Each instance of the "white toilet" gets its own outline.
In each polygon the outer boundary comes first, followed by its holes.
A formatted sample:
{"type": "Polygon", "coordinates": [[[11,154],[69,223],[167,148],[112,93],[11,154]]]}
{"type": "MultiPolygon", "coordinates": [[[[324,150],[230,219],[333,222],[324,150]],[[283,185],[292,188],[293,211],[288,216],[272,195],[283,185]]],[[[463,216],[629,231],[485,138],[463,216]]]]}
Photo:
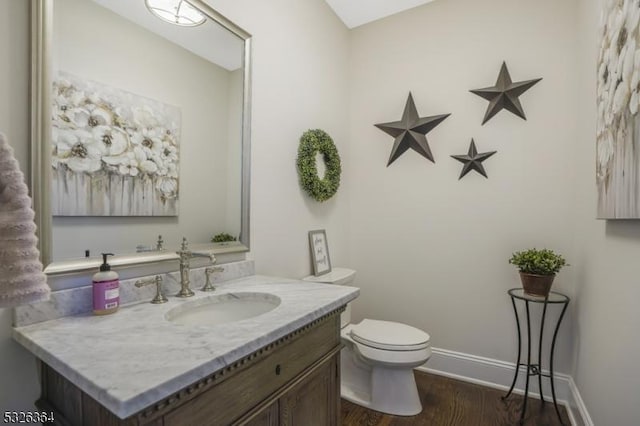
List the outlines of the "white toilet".
{"type": "MultiPolygon", "coordinates": [[[[412,369],[425,363],[431,357],[430,336],[422,330],[400,323],[366,319],[357,324],[350,324],[351,316],[350,306],[341,316],[341,334],[345,347],[341,352],[341,396],[351,402],[378,411],[394,415],[409,416],[419,414],[422,409],[412,369]]],[[[344,268],[334,268],[330,273],[320,276],[310,276],[303,279],[307,281],[342,285],[354,282],[356,271],[344,268]]]]}

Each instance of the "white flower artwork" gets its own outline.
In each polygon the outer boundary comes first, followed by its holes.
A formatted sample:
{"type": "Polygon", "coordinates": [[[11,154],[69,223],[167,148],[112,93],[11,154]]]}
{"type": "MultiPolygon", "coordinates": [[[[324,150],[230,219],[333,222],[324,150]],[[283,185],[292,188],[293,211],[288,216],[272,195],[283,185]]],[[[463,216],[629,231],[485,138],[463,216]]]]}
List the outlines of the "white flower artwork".
{"type": "Polygon", "coordinates": [[[177,216],[179,204],[179,158],[180,114],[179,108],[63,72],[59,72],[53,83],[52,132],[52,209],[55,216],[177,216]]]}
{"type": "Polygon", "coordinates": [[[596,176],[598,191],[598,217],[605,219],[617,219],[640,218],[640,116],[638,112],[640,104],[640,0],[607,0],[602,15],[600,43],[597,74],[597,113],[596,158],[596,176]]]}

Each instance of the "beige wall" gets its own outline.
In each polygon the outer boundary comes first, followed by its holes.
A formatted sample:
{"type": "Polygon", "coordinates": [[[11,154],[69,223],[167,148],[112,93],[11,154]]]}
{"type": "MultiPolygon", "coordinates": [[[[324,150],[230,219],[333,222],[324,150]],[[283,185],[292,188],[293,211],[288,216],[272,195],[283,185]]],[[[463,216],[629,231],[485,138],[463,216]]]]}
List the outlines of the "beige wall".
{"type": "Polygon", "coordinates": [[[228,121],[228,131],[227,138],[228,142],[227,159],[227,188],[237,188],[237,190],[227,190],[225,203],[226,209],[225,223],[228,225],[229,230],[241,230],[241,214],[238,210],[241,204],[242,162],[241,164],[242,152],[242,125],[243,113],[242,109],[243,99],[243,69],[239,69],[229,73],[228,86],[229,84],[228,97],[229,114],[228,121]]]}
{"type": "Polygon", "coordinates": [[[640,424],[640,375],[637,370],[640,350],[640,309],[638,303],[640,299],[640,280],[638,274],[638,260],[640,256],[640,225],[639,221],[613,221],[595,220],[597,197],[595,181],[596,63],[602,0],[585,0],[580,3],[579,16],[580,51],[579,72],[579,132],[574,144],[575,158],[574,164],[575,198],[574,218],[576,287],[575,298],[576,321],[575,358],[573,376],[595,425],[635,426],[640,424]]]}
{"type": "MultiPolygon", "coordinates": [[[[572,51],[576,34],[575,17],[576,1],[447,0],[438,1],[353,30],[350,64],[351,116],[350,149],[359,156],[349,166],[348,179],[361,183],[351,196],[351,257],[362,292],[353,309],[356,319],[368,316],[408,323],[428,331],[435,347],[507,361],[515,361],[515,322],[506,290],[520,286],[517,270],[507,262],[513,251],[532,247],[557,249],[571,261],[572,188],[571,173],[575,135],[575,60],[572,51]],[[427,136],[436,161],[435,165],[410,150],[386,168],[393,139],[372,124],[400,119],[409,90],[413,94],[420,116],[453,113],[427,136]],[[507,63],[514,82],[540,77],[544,79],[521,97],[527,122],[504,110],[482,127],[487,102],[468,90],[494,85],[503,59],[507,63]],[[449,157],[453,154],[466,154],[473,136],[479,151],[499,151],[484,163],[488,180],[473,171],[459,181],[462,164],[449,157]]],[[[557,350],[556,370],[570,372],[571,318],[562,327],[557,350]]],[[[574,268],[567,268],[556,277],[555,288],[572,294],[574,268]]]]}

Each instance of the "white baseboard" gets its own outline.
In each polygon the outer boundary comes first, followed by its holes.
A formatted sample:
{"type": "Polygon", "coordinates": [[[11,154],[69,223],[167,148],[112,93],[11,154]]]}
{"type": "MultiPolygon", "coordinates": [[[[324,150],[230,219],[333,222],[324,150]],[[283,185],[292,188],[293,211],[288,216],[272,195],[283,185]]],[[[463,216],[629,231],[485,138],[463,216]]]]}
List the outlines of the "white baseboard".
{"type": "MultiPolygon", "coordinates": [[[[432,356],[426,364],[416,369],[418,370],[480,385],[508,391],[512,382],[516,363],[507,362],[438,348],[432,348],[432,356]]],[[[572,377],[561,373],[554,373],[554,381],[557,402],[565,406],[572,426],[594,426],[572,377]]],[[[525,367],[520,367],[520,372],[513,393],[524,394],[526,371],[525,367]]],[[[534,376],[530,378],[529,395],[536,398],[540,398],[538,379],[534,376]]],[[[543,378],[542,389],[545,400],[551,400],[551,388],[548,380],[543,378]]]]}
{"type": "Polygon", "coordinates": [[[572,400],[570,400],[571,411],[577,411],[578,417],[581,421],[581,423],[575,423],[581,426],[595,426],[587,410],[584,402],[572,377],[569,377],[569,386],[571,392],[572,400]]]}

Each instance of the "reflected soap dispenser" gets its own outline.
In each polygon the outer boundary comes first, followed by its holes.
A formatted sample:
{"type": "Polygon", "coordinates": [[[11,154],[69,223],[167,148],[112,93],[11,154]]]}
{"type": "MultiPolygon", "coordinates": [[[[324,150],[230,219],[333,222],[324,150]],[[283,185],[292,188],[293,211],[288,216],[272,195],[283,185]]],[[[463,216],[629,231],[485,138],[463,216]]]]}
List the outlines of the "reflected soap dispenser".
{"type": "Polygon", "coordinates": [[[104,315],[113,313],[117,311],[120,303],[119,292],[119,276],[115,271],[111,271],[111,267],[107,262],[107,256],[113,256],[113,253],[102,253],[103,259],[103,263],[100,267],[100,272],[93,275],[93,311],[95,315],[104,315]]]}

